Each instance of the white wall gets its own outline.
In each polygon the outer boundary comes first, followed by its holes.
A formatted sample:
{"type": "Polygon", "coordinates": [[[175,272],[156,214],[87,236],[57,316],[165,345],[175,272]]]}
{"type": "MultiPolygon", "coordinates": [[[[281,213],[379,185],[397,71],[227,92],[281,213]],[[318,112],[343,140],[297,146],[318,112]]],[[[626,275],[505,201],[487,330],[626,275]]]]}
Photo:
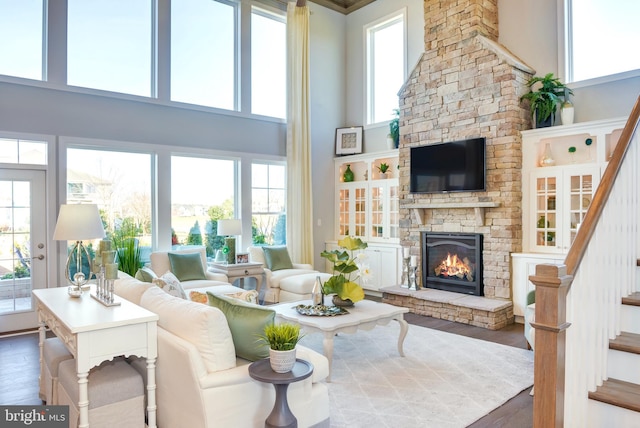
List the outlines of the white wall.
{"type": "Polygon", "coordinates": [[[345,60],[346,56],[345,37],[345,16],[339,13],[312,3],[308,2],[311,13],[310,20],[310,83],[312,159],[313,200],[314,210],[314,265],[319,269],[324,270],[324,264],[320,256],[325,241],[334,239],[334,224],[335,208],[333,159],[335,152],[335,129],[343,126],[345,114],[345,60]]]}
{"type": "MultiPolygon", "coordinates": [[[[347,14],[346,45],[346,102],[347,110],[343,126],[359,126],[365,123],[364,95],[365,87],[364,26],[393,13],[405,7],[407,8],[407,60],[406,69],[409,74],[424,51],[424,9],[423,0],[378,0],[348,15],[347,14]]],[[[380,126],[365,127],[363,138],[363,152],[375,152],[387,149],[386,136],[389,132],[388,123],[384,123],[380,126]]]]}
{"type": "MultiPolygon", "coordinates": [[[[558,40],[559,36],[557,23],[558,19],[558,11],[562,9],[563,0],[498,0],[499,26],[499,41],[529,65],[536,70],[536,74],[541,76],[551,72],[565,81],[561,73],[558,55],[559,47],[558,40]]],[[[574,87],[570,84],[574,91],[573,101],[575,108],[575,122],[582,122],[600,119],[628,116],[640,92],[640,76],[619,81],[574,87]]],[[[632,43],[622,40],[619,42],[629,44],[630,54],[635,54],[632,43]]],[[[597,23],[594,23],[594,31],[597,31],[597,23]]]]}

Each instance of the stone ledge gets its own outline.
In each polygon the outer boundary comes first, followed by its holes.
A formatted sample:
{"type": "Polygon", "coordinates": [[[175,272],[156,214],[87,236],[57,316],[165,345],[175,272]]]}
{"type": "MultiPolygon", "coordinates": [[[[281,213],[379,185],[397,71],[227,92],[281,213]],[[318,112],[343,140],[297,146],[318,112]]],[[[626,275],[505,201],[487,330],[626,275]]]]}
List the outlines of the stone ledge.
{"type": "Polygon", "coordinates": [[[483,297],[432,289],[422,289],[418,291],[413,291],[397,286],[392,286],[379,289],[383,293],[382,302],[409,308],[412,313],[443,319],[495,330],[505,327],[514,322],[513,305],[511,301],[491,299],[483,297]]]}

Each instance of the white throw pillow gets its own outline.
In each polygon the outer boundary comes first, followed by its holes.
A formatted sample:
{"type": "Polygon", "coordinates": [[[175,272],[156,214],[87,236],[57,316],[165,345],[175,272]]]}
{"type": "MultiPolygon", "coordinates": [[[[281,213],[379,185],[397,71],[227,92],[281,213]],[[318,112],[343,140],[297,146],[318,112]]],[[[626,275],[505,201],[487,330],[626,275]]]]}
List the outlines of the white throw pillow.
{"type": "Polygon", "coordinates": [[[151,286],[143,295],[139,304],[146,309],[157,314],[159,318],[158,325],[169,332],[193,344],[197,349],[209,373],[228,369],[236,366],[235,348],[227,321],[223,313],[218,309],[210,306],[173,297],[151,286]]]}
{"type": "Polygon", "coordinates": [[[167,271],[165,274],[160,277],[153,279],[153,283],[170,295],[184,299],[186,299],[186,294],[179,280],[171,271],[167,271]]]}

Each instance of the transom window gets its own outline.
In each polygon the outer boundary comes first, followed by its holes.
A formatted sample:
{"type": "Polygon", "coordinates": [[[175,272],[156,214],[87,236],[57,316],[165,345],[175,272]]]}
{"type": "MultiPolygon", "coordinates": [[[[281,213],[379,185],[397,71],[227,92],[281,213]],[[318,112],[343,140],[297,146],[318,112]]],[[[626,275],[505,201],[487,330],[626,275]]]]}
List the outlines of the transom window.
{"type": "Polygon", "coordinates": [[[237,4],[232,2],[205,0],[173,0],[171,4],[171,100],[176,101],[231,110],[236,110],[237,105],[236,101],[237,85],[235,77],[237,73],[237,49],[236,26],[238,10],[237,4]]]}
{"type": "Polygon", "coordinates": [[[252,70],[251,77],[251,109],[253,114],[284,118],[286,117],[286,17],[252,6],[251,45],[252,70]]]}
{"type": "Polygon", "coordinates": [[[44,141],[37,141],[17,139],[0,138],[0,163],[21,164],[43,165],[47,165],[47,159],[48,143],[44,141]]]}
{"type": "Polygon", "coordinates": [[[68,0],[68,36],[67,81],[69,85],[98,89],[143,96],[155,96],[153,89],[155,82],[152,78],[155,54],[155,40],[152,31],[154,21],[152,0],[68,0]]]}
{"type": "Polygon", "coordinates": [[[402,11],[365,27],[366,41],[366,124],[372,124],[387,121],[393,118],[393,110],[398,108],[398,98],[397,93],[404,82],[406,71],[406,48],[405,25],[405,12],[402,11]]]}
{"type": "Polygon", "coordinates": [[[567,28],[565,32],[567,39],[565,43],[567,78],[567,82],[576,82],[640,69],[640,57],[630,47],[637,46],[640,42],[640,27],[637,23],[637,18],[640,14],[640,2],[634,1],[622,1],[613,6],[611,0],[565,0],[565,24],[567,28]]]}
{"type": "Polygon", "coordinates": [[[44,11],[43,0],[2,0],[0,4],[0,74],[39,80],[43,80],[44,48],[44,11]]]}

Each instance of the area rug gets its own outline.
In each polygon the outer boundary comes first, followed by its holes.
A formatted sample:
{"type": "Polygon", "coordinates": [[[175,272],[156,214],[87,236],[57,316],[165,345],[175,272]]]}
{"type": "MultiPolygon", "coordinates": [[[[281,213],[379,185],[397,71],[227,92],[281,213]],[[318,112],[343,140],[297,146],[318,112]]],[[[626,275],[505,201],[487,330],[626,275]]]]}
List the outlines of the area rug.
{"type": "MultiPolygon", "coordinates": [[[[410,325],[404,344],[405,357],[400,357],[397,351],[399,324],[392,322],[369,331],[359,331],[355,334],[341,334],[335,337],[332,380],[328,385],[331,410],[331,428],[383,427],[458,428],[467,426],[487,414],[533,384],[533,352],[525,350],[412,325],[410,325]]],[[[322,334],[312,334],[302,338],[302,344],[322,353],[322,334]]]]}

